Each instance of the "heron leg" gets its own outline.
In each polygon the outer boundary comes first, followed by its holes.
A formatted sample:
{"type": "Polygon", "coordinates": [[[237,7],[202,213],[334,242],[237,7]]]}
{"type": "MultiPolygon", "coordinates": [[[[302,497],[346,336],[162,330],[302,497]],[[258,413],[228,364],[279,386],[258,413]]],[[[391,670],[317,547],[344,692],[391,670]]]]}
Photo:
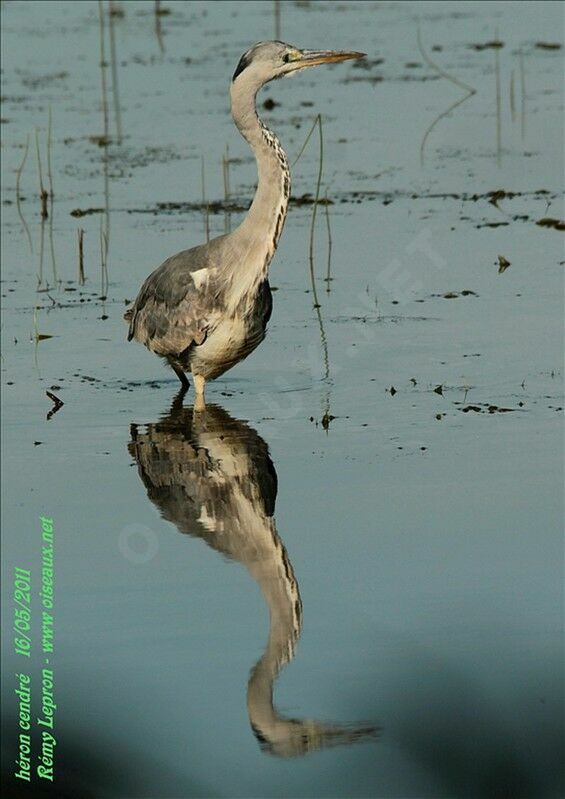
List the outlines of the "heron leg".
{"type": "Polygon", "coordinates": [[[194,387],[195,391],[195,400],[194,409],[197,411],[201,411],[205,409],[205,398],[204,394],[205,390],[205,378],[202,376],[197,374],[193,374],[194,387]]]}
{"type": "Polygon", "coordinates": [[[171,360],[168,361],[170,365],[176,374],[180,381],[184,390],[188,389],[190,385],[189,381],[180,365],[171,360]]]}

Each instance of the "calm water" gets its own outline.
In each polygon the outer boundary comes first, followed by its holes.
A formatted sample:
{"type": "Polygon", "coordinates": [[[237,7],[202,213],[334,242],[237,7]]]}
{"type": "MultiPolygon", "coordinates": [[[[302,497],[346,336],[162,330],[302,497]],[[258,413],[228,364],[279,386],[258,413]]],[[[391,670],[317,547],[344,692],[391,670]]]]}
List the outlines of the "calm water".
{"type": "MultiPolygon", "coordinates": [[[[263,113],[294,161],[318,111],[323,116],[324,152],[322,191],[333,203],[318,207],[314,253],[320,314],[314,309],[308,257],[312,204],[293,204],[271,273],[275,305],[268,338],[250,358],[208,388],[209,412],[201,419],[175,401],[178,380],[140,346],[126,343],[123,310],[147,274],[167,256],[236,225],[254,190],[254,164],[228,113],[227,83],[239,56],[252,42],[275,37],[273,3],[162,3],[170,12],[155,19],[153,2],[113,3],[118,12],[104,29],[109,144],[105,160],[97,3],[4,2],[3,9],[3,252],[3,766],[7,796],[108,797],[547,797],[563,796],[563,232],[540,220],[563,220],[563,7],[557,3],[281,3],[280,36],[298,46],[364,50],[367,63],[322,68],[268,86],[259,97],[279,103],[263,113]],[[13,781],[18,738],[15,672],[32,675],[32,715],[41,714],[41,515],[53,517],[55,529],[54,682],[55,780],[13,781]],[[31,658],[13,653],[13,569],[32,570],[31,658]],[[37,129],[46,189],[51,171],[55,201],[41,224],[35,137],[37,129]],[[84,229],[84,285],[78,281],[78,229],[84,229]],[[327,209],[331,228],[331,273],[327,282],[327,209]],[[46,160],[49,111],[52,118],[51,170],[46,160]],[[48,390],[65,403],[51,418],[48,390]],[[101,254],[107,247],[108,287],[102,283],[101,254]],[[202,158],[209,218],[202,212],[202,158]],[[499,255],[511,264],[499,273],[499,255]],[[117,142],[117,107],[123,140],[117,142]]],[[[314,194],[319,166],[316,132],[293,171],[293,197],[314,194]]],[[[33,723],[32,769],[41,751],[40,728],[33,723]]]]}

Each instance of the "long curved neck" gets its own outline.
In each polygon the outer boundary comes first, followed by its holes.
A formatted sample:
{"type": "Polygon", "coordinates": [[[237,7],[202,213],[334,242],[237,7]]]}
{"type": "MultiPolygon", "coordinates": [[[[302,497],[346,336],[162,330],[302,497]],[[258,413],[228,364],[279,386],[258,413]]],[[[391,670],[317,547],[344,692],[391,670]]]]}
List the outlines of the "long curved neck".
{"type": "Polygon", "coordinates": [[[270,621],[268,643],[262,656],[251,671],[247,692],[247,708],[252,728],[263,737],[270,739],[283,737],[288,725],[286,719],[282,719],[273,704],[273,685],[282,667],[293,659],[297,641],[300,635],[302,622],[302,604],[296,579],[285,549],[276,531],[274,519],[265,522],[270,528],[269,547],[255,553],[255,557],[244,564],[260,587],[269,610],[270,621]]]}
{"type": "Polygon", "coordinates": [[[254,199],[246,217],[235,233],[245,245],[254,269],[261,271],[264,277],[274,254],[283,228],[287,212],[290,193],[290,172],[287,157],[277,137],[262,123],[257,114],[255,104],[256,90],[246,84],[244,80],[240,79],[232,83],[231,92],[232,115],[235,123],[242,135],[249,144],[256,158],[258,173],[258,183],[254,199]]]}

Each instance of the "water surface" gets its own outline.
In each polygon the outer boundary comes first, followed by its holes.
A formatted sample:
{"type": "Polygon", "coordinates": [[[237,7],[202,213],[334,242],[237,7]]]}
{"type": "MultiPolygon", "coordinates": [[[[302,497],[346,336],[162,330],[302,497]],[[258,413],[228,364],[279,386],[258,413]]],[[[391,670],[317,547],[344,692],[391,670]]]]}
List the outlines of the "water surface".
{"type": "MultiPolygon", "coordinates": [[[[28,664],[12,652],[13,566],[40,570],[40,514],[53,517],[56,531],[55,690],[57,699],[55,796],[132,797],[557,797],[563,794],[563,522],[562,399],[563,233],[539,220],[563,218],[563,95],[560,3],[281,3],[281,37],[300,46],[363,50],[366,63],[337,65],[271,84],[259,96],[279,103],[263,113],[294,161],[318,112],[324,119],[323,191],[332,204],[318,207],[314,253],[319,309],[314,309],[308,257],[312,204],[293,204],[271,273],[275,305],[267,339],[250,358],[209,387],[207,417],[192,417],[191,396],[175,401],[179,381],[142,347],[126,343],[122,313],[147,274],[167,256],[236,225],[254,190],[254,163],[229,118],[227,86],[238,57],[252,42],[275,36],[273,3],[172,3],[156,22],[152,2],[114,3],[113,30],[122,140],[119,144],[111,67],[107,68],[108,131],[102,114],[98,4],[14,1],[3,5],[3,487],[4,771],[11,776],[16,738],[13,674],[28,664]],[[53,205],[42,224],[35,145],[37,127],[46,187],[49,108],[52,118],[53,205]],[[84,229],[84,285],[78,281],[78,230],[84,229]],[[327,207],[331,228],[331,281],[327,281],[327,207]],[[48,390],[65,403],[51,418],[48,390]],[[100,256],[107,246],[108,287],[103,282],[100,256]],[[202,157],[209,219],[202,213],[202,157]],[[19,211],[16,184],[28,136],[29,151],[19,182],[19,211]],[[222,160],[230,158],[227,204],[222,160]],[[511,263],[500,273],[499,255],[511,263]]],[[[318,166],[316,132],[293,170],[293,197],[315,194],[318,166]]],[[[34,594],[30,671],[40,684],[39,597],[34,594]]],[[[104,59],[113,61],[107,17],[104,59]]]]}

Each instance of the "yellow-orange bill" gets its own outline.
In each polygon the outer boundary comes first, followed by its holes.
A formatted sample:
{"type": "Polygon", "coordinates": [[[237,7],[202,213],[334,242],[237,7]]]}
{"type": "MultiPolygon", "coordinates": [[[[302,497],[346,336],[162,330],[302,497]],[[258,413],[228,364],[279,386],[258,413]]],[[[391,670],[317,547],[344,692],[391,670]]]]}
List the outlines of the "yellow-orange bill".
{"type": "Polygon", "coordinates": [[[319,64],[338,62],[351,59],[356,59],[364,57],[365,53],[354,51],[317,51],[303,50],[300,54],[300,58],[295,61],[296,65],[305,66],[311,66],[319,64]]]}

